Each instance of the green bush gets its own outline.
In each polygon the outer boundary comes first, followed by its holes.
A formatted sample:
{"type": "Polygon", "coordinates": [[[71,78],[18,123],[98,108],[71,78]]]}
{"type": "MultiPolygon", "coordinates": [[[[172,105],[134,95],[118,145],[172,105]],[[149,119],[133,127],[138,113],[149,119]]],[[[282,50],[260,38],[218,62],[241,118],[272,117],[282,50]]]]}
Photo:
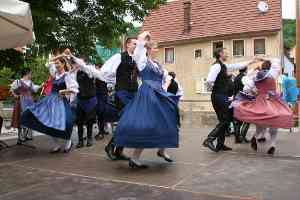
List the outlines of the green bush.
{"type": "Polygon", "coordinates": [[[0,85],[5,86],[7,86],[12,82],[12,78],[15,73],[13,72],[11,68],[3,67],[0,71],[0,85]]]}
{"type": "Polygon", "coordinates": [[[36,84],[41,84],[45,81],[46,81],[49,75],[49,71],[47,67],[46,66],[47,60],[43,58],[37,57],[35,58],[31,58],[26,60],[26,67],[29,67],[32,71],[32,81],[36,84]]]}

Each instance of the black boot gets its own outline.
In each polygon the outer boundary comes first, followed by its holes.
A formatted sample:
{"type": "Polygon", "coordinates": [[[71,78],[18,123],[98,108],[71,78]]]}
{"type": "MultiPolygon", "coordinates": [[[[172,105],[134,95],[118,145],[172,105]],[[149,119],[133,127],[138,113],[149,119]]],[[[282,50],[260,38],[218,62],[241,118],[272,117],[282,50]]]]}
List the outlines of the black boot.
{"type": "Polygon", "coordinates": [[[87,125],[87,147],[89,147],[93,145],[92,131],[93,129],[93,123],[91,123],[87,125]]]}
{"type": "Polygon", "coordinates": [[[84,142],[83,135],[83,125],[82,124],[78,124],[77,128],[78,126],[78,141],[79,141],[76,147],[76,148],[80,148],[84,147],[84,143],[83,140],[84,142]]]}
{"type": "Polygon", "coordinates": [[[252,137],[251,142],[251,148],[255,151],[257,151],[257,142],[255,137],[252,137]]]}
{"type": "Polygon", "coordinates": [[[246,135],[247,137],[247,133],[249,129],[250,125],[249,123],[243,122],[242,126],[241,127],[241,135],[245,143],[249,143],[250,142],[247,138],[246,135]]]}
{"type": "Polygon", "coordinates": [[[124,147],[116,147],[114,153],[115,157],[116,155],[116,160],[120,160],[129,161],[127,160],[131,159],[123,154],[124,147]]]}
{"type": "Polygon", "coordinates": [[[217,152],[216,148],[213,143],[213,141],[208,138],[203,142],[203,146],[209,148],[211,151],[216,152],[217,152]]]}
{"type": "Polygon", "coordinates": [[[234,125],[234,129],[235,139],[235,143],[238,143],[236,144],[241,143],[242,143],[243,139],[241,135],[240,130],[241,127],[239,122],[235,122],[234,125]]]}
{"type": "Polygon", "coordinates": [[[114,160],[116,160],[116,156],[114,154],[115,145],[114,144],[114,138],[112,137],[110,141],[105,147],[105,151],[109,159],[114,160]]]}
{"type": "Polygon", "coordinates": [[[84,147],[84,144],[83,139],[81,140],[79,140],[78,145],[77,143],[76,148],[80,148],[84,147]]]}

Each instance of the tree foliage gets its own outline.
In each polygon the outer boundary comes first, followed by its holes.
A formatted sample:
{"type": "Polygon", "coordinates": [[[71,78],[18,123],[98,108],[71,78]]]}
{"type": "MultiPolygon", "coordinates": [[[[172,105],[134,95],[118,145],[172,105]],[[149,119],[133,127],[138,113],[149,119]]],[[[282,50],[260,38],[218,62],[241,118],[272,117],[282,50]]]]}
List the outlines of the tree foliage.
{"type": "Polygon", "coordinates": [[[284,21],[283,19],[283,28],[284,42],[284,46],[288,48],[293,48],[296,44],[296,20],[285,19],[284,21]]]}
{"type": "Polygon", "coordinates": [[[36,42],[41,50],[46,52],[56,48],[71,47],[77,54],[92,55],[95,53],[95,44],[97,39],[105,46],[110,47],[116,44],[122,34],[126,34],[133,26],[131,21],[126,21],[126,18],[131,17],[133,21],[142,21],[145,15],[147,15],[150,11],[166,1],[167,0],[37,0],[23,0],[31,4],[31,6],[34,25],[34,29],[36,36],[36,42]],[[76,4],[76,9],[68,13],[62,9],[63,5],[63,1],[68,1],[76,4]]]}

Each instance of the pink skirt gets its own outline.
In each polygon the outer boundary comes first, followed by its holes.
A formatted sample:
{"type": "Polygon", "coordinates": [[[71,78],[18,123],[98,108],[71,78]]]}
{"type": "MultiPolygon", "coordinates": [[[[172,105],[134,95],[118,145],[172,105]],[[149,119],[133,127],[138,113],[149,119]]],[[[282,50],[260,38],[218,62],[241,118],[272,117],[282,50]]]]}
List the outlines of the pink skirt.
{"type": "Polygon", "coordinates": [[[244,122],[260,125],[265,127],[280,128],[288,128],[286,129],[292,128],[294,124],[293,119],[293,114],[292,110],[288,106],[288,105],[281,100],[280,97],[274,96],[270,97],[267,95],[263,94],[257,96],[256,99],[251,101],[247,100],[236,102],[233,104],[234,108],[234,117],[244,122]]]}

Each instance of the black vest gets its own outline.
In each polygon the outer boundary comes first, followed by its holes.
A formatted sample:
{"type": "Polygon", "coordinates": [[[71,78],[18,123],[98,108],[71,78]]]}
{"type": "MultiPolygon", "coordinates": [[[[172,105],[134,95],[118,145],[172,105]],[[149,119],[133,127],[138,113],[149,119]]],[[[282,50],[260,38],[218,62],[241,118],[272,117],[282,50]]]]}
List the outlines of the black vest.
{"type": "Polygon", "coordinates": [[[178,90],[178,86],[177,82],[173,79],[171,79],[171,82],[167,89],[167,92],[171,93],[175,95],[177,94],[178,90]]]}
{"type": "Polygon", "coordinates": [[[132,58],[127,52],[123,52],[122,54],[121,52],[121,63],[118,68],[117,70],[116,77],[116,87],[115,85],[116,91],[123,90],[129,91],[132,92],[136,92],[138,88],[138,86],[137,77],[138,73],[136,64],[132,58]]]}
{"type": "Polygon", "coordinates": [[[84,72],[80,70],[77,73],[77,81],[79,85],[79,91],[78,95],[77,95],[79,99],[88,99],[94,97],[96,95],[95,82],[94,78],[90,78],[87,73],[84,72]]]}
{"type": "Polygon", "coordinates": [[[97,96],[99,94],[106,95],[108,94],[107,83],[103,81],[96,79],[95,83],[97,92],[97,96]]]}
{"type": "Polygon", "coordinates": [[[246,73],[244,72],[240,72],[242,73],[239,73],[237,77],[234,79],[234,83],[235,95],[239,93],[241,91],[243,91],[244,85],[242,82],[242,78],[244,77],[246,73]]]}
{"type": "Polygon", "coordinates": [[[213,93],[222,94],[228,95],[230,92],[230,86],[232,86],[233,85],[229,82],[231,81],[230,78],[227,73],[227,68],[225,64],[220,61],[216,61],[216,63],[219,63],[221,67],[221,70],[218,75],[214,83],[213,89],[212,91],[213,93]]]}

